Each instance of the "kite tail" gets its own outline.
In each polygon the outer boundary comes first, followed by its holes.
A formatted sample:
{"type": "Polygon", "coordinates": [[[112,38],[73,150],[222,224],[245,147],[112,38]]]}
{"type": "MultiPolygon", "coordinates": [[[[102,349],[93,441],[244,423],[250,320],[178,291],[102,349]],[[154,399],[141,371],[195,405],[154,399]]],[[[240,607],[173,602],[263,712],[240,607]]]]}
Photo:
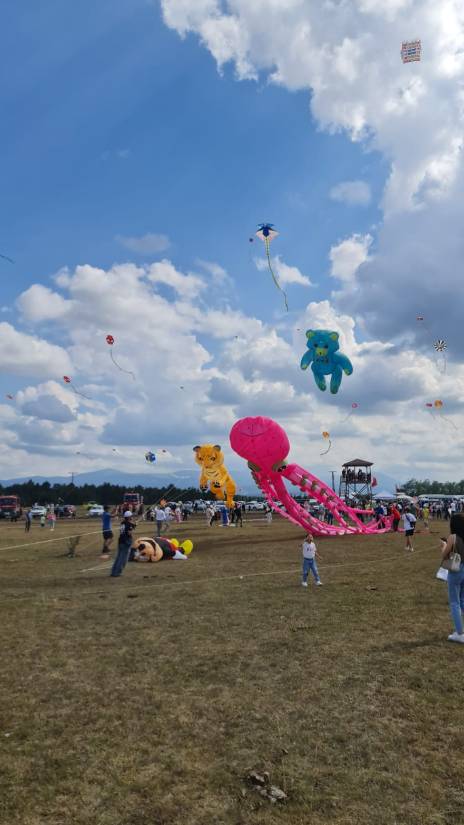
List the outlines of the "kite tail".
{"type": "Polygon", "coordinates": [[[447,370],[447,360],[446,355],[445,353],[441,353],[441,358],[439,354],[435,360],[437,368],[442,375],[446,374],[447,370]]]}
{"type": "Polygon", "coordinates": [[[329,440],[329,444],[328,448],[324,451],[320,453],[320,456],[326,455],[330,450],[332,445],[330,438],[329,440]]]}
{"type": "Polygon", "coordinates": [[[76,394],[88,400],[92,400],[90,398],[75,388],[75,387],[71,382],[71,386],[75,394],[76,394]]]}
{"type": "Polygon", "coordinates": [[[441,418],[448,423],[456,430],[458,430],[458,428],[453,421],[446,416],[441,414],[441,418]]]}
{"type": "Polygon", "coordinates": [[[289,310],[286,293],[282,288],[273,270],[270,255],[270,245],[269,240],[267,237],[265,240],[265,244],[268,266],[274,282],[277,288],[283,293],[286,310],[288,312],[289,310]]]}
{"type": "Polygon", "coordinates": [[[110,353],[111,359],[116,367],[122,372],[127,373],[125,374],[130,374],[133,378],[135,381],[135,376],[133,372],[125,369],[120,366],[114,359],[112,349],[110,349],[110,353]]]}

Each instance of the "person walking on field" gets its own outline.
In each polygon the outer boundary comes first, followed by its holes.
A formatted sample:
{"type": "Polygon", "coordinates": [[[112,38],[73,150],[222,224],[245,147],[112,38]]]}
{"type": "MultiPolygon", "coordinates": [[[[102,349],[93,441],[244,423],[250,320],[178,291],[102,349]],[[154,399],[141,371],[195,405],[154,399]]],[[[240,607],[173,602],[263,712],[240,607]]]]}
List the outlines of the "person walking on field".
{"type": "Polygon", "coordinates": [[[449,641],[460,643],[464,644],[464,629],[463,624],[464,602],[464,516],[461,514],[454,514],[450,520],[450,535],[446,541],[442,540],[442,561],[448,558],[451,553],[456,553],[460,558],[460,565],[457,571],[448,571],[448,593],[450,612],[455,627],[455,631],[447,637],[449,641]]]}
{"type": "Polygon", "coordinates": [[[31,528],[32,520],[32,515],[30,510],[28,510],[25,515],[25,532],[29,532],[31,528]]]}
{"type": "Polygon", "coordinates": [[[56,515],[54,511],[50,511],[50,512],[47,517],[47,518],[49,522],[49,526],[51,531],[54,531],[56,522],[56,515]]]}
{"type": "Polygon", "coordinates": [[[166,521],[166,514],[164,509],[158,504],[155,509],[155,517],[157,528],[157,537],[161,536],[163,528],[165,527],[166,521]]]}
{"type": "Polygon", "coordinates": [[[411,552],[415,551],[412,545],[412,537],[414,534],[416,523],[416,516],[411,512],[409,508],[406,508],[403,517],[403,524],[405,533],[406,543],[405,549],[411,552]]]}
{"type": "Polygon", "coordinates": [[[303,559],[302,582],[302,587],[308,587],[308,583],[307,581],[310,569],[313,575],[317,586],[322,586],[316,562],[316,556],[319,557],[312,533],[308,532],[302,545],[303,559]]]}
{"type": "Polygon", "coordinates": [[[128,510],[124,512],[124,515],[120,525],[120,534],[118,542],[118,552],[112,567],[110,575],[112,577],[120,577],[127,562],[132,544],[132,533],[136,526],[136,522],[132,520],[132,512],[128,510]]]}
{"type": "Polygon", "coordinates": [[[240,527],[243,527],[242,512],[242,507],[240,503],[236,502],[234,506],[233,513],[235,520],[236,526],[240,521],[240,527]]]}
{"type": "Polygon", "coordinates": [[[268,525],[272,524],[272,508],[268,505],[266,508],[266,521],[268,525]]]}
{"type": "Polygon", "coordinates": [[[110,558],[110,546],[113,540],[112,522],[112,517],[117,513],[115,508],[110,514],[109,509],[109,505],[104,505],[102,517],[102,526],[103,546],[101,555],[101,559],[104,560],[110,558]]]}
{"type": "Polygon", "coordinates": [[[205,515],[206,521],[209,527],[213,526],[212,525],[212,520],[214,513],[213,508],[209,505],[208,504],[205,510],[205,515]]]}
{"type": "Polygon", "coordinates": [[[391,508],[391,514],[393,519],[392,522],[392,527],[394,532],[397,532],[401,518],[401,514],[396,505],[394,503],[391,508]]]}
{"type": "Polygon", "coordinates": [[[428,505],[424,505],[423,509],[422,510],[422,518],[425,530],[429,530],[429,526],[430,510],[428,505]]]}

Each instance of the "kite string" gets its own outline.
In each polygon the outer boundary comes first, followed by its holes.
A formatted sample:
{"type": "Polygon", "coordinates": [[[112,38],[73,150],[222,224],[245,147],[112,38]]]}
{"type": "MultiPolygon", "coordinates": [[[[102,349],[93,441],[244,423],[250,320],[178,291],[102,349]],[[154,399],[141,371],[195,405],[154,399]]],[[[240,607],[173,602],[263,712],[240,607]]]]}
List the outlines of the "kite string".
{"type": "Polygon", "coordinates": [[[121,371],[132,376],[135,381],[135,374],[131,371],[125,369],[120,366],[115,360],[113,355],[112,348],[110,348],[110,355],[111,359],[116,367],[121,371]]]}
{"type": "Polygon", "coordinates": [[[270,242],[268,237],[265,237],[265,246],[268,264],[269,269],[276,287],[281,291],[284,297],[285,306],[287,312],[289,310],[286,293],[282,288],[278,280],[278,279],[274,273],[270,256],[270,242]]]}

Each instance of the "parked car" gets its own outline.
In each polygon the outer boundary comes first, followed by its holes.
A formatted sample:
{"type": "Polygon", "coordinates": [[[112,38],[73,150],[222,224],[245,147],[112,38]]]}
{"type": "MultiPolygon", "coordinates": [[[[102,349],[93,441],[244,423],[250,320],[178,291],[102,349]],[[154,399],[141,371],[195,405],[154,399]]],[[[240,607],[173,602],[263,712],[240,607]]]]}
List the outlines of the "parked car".
{"type": "Polygon", "coordinates": [[[58,508],[54,508],[58,518],[75,518],[76,514],[76,509],[74,505],[60,505],[58,508]]]}
{"type": "Polygon", "coordinates": [[[47,508],[44,506],[38,505],[34,505],[31,509],[30,511],[32,518],[39,518],[43,516],[46,516],[47,512],[47,508]]]}
{"type": "Polygon", "coordinates": [[[88,516],[93,517],[100,517],[104,514],[104,509],[102,505],[94,505],[93,507],[88,510],[88,516]]]}
{"type": "Polygon", "coordinates": [[[264,511],[266,509],[266,505],[264,502],[260,501],[251,501],[247,503],[246,508],[248,510],[260,511],[264,511]]]}

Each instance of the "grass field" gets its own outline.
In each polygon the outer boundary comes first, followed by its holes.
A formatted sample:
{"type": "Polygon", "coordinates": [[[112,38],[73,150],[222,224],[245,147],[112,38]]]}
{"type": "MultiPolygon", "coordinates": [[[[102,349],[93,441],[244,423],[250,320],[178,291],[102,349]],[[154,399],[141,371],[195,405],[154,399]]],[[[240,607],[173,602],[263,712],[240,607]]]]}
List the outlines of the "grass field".
{"type": "Polygon", "coordinates": [[[1,697],[0,754],[2,775],[0,809],[1,825],[275,825],[449,825],[464,822],[464,717],[462,696],[463,648],[445,641],[451,628],[445,585],[434,579],[439,557],[437,536],[446,528],[436,523],[433,534],[417,535],[415,554],[405,554],[402,537],[393,535],[318,540],[323,587],[300,588],[300,530],[285,522],[249,521],[242,529],[206,528],[202,519],[171,528],[170,534],[194,539],[195,549],[188,562],[128,565],[122,578],[112,580],[100,558],[99,522],[83,521],[59,523],[54,535],[36,525],[26,537],[22,525],[0,524],[1,697]],[[271,781],[287,792],[287,802],[270,804],[244,779],[251,769],[269,772],[271,781]],[[66,535],[83,533],[77,559],[66,558],[66,535]]]}

